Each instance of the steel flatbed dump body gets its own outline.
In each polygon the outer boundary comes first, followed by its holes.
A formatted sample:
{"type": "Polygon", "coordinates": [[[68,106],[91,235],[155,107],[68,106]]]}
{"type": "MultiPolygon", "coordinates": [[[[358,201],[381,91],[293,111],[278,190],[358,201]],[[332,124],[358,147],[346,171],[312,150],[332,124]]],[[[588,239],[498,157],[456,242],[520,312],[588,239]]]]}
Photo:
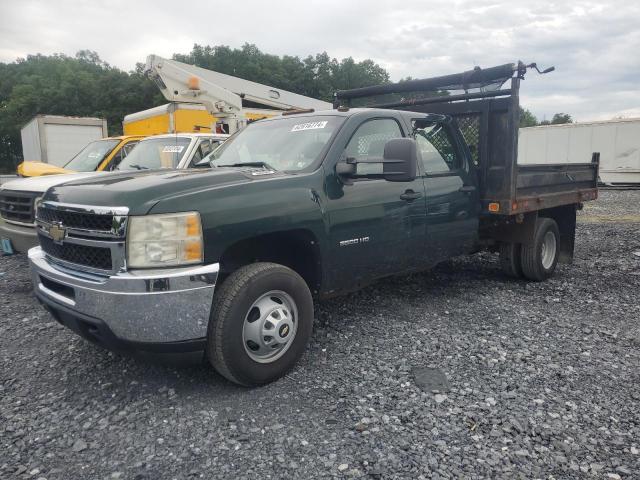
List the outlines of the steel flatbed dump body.
{"type": "Polygon", "coordinates": [[[406,110],[417,112],[444,114],[450,116],[459,128],[469,148],[477,174],[483,216],[507,216],[574,204],[597,198],[599,154],[595,153],[583,163],[571,163],[518,165],[519,91],[527,67],[538,69],[535,64],[527,65],[520,62],[484,69],[477,68],[463,73],[335,92],[334,107],[362,106],[406,110]],[[508,82],[508,88],[500,88],[508,82]]]}

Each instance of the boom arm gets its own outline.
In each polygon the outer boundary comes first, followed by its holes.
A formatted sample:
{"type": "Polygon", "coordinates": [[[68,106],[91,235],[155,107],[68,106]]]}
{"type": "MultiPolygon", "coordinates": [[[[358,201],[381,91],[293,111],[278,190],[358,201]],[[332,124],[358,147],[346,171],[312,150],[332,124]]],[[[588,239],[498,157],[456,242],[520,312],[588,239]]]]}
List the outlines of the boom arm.
{"type": "Polygon", "coordinates": [[[150,55],[147,60],[145,73],[159,88],[166,99],[172,102],[180,102],[201,103],[214,115],[239,113],[242,108],[241,97],[233,92],[207,80],[192,69],[197,69],[209,73],[216,73],[178,62],[164,59],[154,55],[150,55]],[[200,81],[192,81],[192,77],[200,81]]]}
{"type": "MultiPolygon", "coordinates": [[[[165,98],[172,102],[202,103],[213,116],[234,119],[244,122],[243,100],[251,103],[261,109],[275,113],[292,109],[310,109],[323,110],[333,108],[330,103],[235,77],[173,60],[164,59],[155,55],[150,55],[147,60],[145,73],[160,89],[165,98]]],[[[231,121],[229,126],[234,127],[231,121]]]]}

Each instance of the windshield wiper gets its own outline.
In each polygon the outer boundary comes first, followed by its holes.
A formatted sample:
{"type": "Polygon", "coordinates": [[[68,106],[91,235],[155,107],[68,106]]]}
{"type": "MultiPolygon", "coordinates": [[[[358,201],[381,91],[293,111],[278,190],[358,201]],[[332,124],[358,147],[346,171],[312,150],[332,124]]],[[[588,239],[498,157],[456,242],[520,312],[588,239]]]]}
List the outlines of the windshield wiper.
{"type": "Polygon", "coordinates": [[[145,170],[150,168],[148,167],[136,164],[131,164],[127,167],[133,168],[137,170],[145,170]]]}
{"type": "Polygon", "coordinates": [[[277,170],[265,162],[258,161],[256,162],[242,162],[231,164],[216,165],[214,166],[221,167],[239,167],[244,166],[261,167],[267,169],[276,171],[277,170]]]}

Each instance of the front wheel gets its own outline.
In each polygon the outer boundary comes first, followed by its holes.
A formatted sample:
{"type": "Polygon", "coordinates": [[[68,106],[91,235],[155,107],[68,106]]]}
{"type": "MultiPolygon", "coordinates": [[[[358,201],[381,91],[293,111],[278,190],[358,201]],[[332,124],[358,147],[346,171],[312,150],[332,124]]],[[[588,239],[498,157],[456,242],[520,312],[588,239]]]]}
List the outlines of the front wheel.
{"type": "Polygon", "coordinates": [[[522,272],[527,279],[535,281],[542,281],[547,279],[553,275],[558,261],[560,246],[560,236],[558,227],[555,221],[549,218],[537,218],[533,241],[529,244],[523,244],[521,250],[521,260],[522,272]]]}
{"type": "Polygon", "coordinates": [[[305,350],[312,331],[314,313],[311,294],[305,282],[296,272],[282,265],[271,263],[256,263],[239,268],[229,276],[215,294],[208,331],[207,348],[208,359],[217,371],[231,381],[246,386],[253,386],[268,383],[280,377],[290,370],[305,350]]]}

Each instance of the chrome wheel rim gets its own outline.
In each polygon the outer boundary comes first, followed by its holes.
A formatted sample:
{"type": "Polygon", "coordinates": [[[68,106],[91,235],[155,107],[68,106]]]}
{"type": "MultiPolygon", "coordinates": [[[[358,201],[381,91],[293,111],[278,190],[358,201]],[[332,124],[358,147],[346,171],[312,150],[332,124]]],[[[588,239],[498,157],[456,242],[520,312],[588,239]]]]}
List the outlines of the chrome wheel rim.
{"type": "Polygon", "coordinates": [[[246,353],[253,360],[259,363],[271,363],[282,357],[292,344],[297,332],[298,318],[297,306],[291,296],[285,292],[273,290],[266,293],[259,297],[249,308],[244,320],[243,329],[243,342],[246,353]]]}
{"type": "Polygon", "coordinates": [[[551,268],[555,259],[557,246],[556,237],[552,231],[547,231],[543,239],[541,250],[541,254],[542,266],[547,270],[551,268]]]}

